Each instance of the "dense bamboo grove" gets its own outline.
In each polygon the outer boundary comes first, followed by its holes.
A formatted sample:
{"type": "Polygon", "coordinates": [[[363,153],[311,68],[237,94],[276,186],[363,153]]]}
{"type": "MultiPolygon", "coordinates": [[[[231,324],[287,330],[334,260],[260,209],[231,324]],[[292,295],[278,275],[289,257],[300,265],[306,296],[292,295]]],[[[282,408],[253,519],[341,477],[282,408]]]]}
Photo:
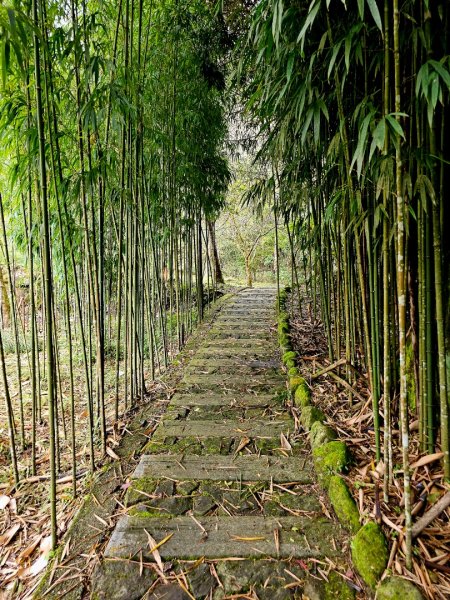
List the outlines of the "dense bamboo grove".
{"type": "Polygon", "coordinates": [[[107,451],[108,432],[116,418],[146,395],[146,384],[169,363],[201,316],[215,286],[215,271],[206,249],[214,226],[205,227],[207,218],[217,213],[229,175],[222,152],[225,129],[221,99],[224,80],[219,67],[223,45],[219,23],[205,2],[122,0],[115,2],[19,0],[0,7],[2,86],[0,95],[2,268],[2,321],[0,349],[6,408],[1,414],[8,421],[11,473],[15,480],[41,472],[42,457],[49,453],[50,491],[53,544],[56,540],[56,501],[55,480],[62,471],[60,460],[61,447],[71,447],[73,495],[76,491],[79,439],[86,444],[92,471],[107,451]],[[49,441],[36,439],[38,424],[49,423],[49,441]],[[7,350],[17,356],[14,364],[7,370],[7,350]]]}
{"type": "Polygon", "coordinates": [[[448,2],[370,0],[346,3],[336,1],[301,3],[288,0],[263,0],[254,7],[248,34],[241,44],[237,80],[243,88],[247,115],[259,129],[260,148],[257,159],[272,168],[272,175],[256,184],[248,195],[249,200],[269,202],[274,194],[276,209],[291,229],[296,249],[307,266],[309,295],[317,295],[327,336],[330,360],[344,356],[348,363],[346,378],[352,383],[352,366],[366,370],[371,392],[377,460],[385,461],[385,501],[393,478],[392,446],[401,446],[403,455],[403,480],[407,563],[411,560],[411,496],[409,472],[410,425],[418,418],[421,449],[430,453],[442,448],[445,477],[450,477],[448,408],[449,322],[449,240],[445,235],[448,216],[446,194],[449,178],[449,97],[450,85],[448,24],[450,8],[448,2]]]}
{"type": "MultiPolygon", "coordinates": [[[[15,481],[48,468],[43,458],[48,454],[54,544],[56,540],[56,477],[65,472],[61,450],[70,448],[73,490],[75,495],[81,442],[86,445],[89,469],[94,470],[108,449],[108,434],[120,415],[146,396],[146,386],[170,361],[200,319],[221,275],[214,250],[214,220],[219,213],[230,177],[224,151],[226,137],[225,98],[229,98],[229,114],[242,110],[243,135],[255,150],[258,180],[245,198],[265,214],[272,210],[276,264],[279,268],[279,233],[289,241],[293,285],[319,305],[331,362],[344,356],[347,365],[340,374],[352,385],[355,371],[366,373],[372,401],[376,461],[383,461],[385,502],[394,479],[403,486],[407,564],[411,558],[410,428],[417,423],[419,443],[424,452],[442,451],[445,476],[450,477],[449,434],[450,240],[445,236],[449,213],[445,198],[449,180],[449,3],[418,0],[296,1],[292,0],[226,1],[216,3],[199,0],[66,0],[14,0],[0,7],[2,86],[0,94],[0,186],[2,326],[0,330],[1,377],[5,401],[1,414],[9,434],[9,461],[5,477],[15,481]],[[49,439],[39,440],[39,424],[48,423],[49,439]],[[403,465],[392,464],[395,448],[402,448],[403,465]],[[234,74],[229,88],[224,67],[232,63],[234,74]]],[[[299,306],[307,299],[298,293],[299,306]]]]}

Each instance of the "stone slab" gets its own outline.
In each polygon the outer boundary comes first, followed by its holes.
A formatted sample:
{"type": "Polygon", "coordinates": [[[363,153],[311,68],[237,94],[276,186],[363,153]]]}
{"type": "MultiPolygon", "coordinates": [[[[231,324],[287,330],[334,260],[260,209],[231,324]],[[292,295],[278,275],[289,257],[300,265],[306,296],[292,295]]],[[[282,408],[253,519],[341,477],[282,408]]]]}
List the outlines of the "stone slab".
{"type": "Polygon", "coordinates": [[[280,370],[272,366],[258,366],[262,363],[257,363],[254,367],[240,363],[220,365],[209,365],[205,363],[203,366],[193,365],[189,365],[185,371],[186,375],[199,375],[201,376],[210,375],[215,377],[220,376],[227,378],[231,375],[241,378],[245,378],[245,382],[253,382],[257,378],[258,382],[262,382],[264,383],[267,378],[276,378],[280,376],[280,370]]]}
{"type": "Polygon", "coordinates": [[[241,369],[242,367],[250,369],[280,369],[280,360],[265,360],[243,357],[221,358],[207,359],[206,357],[202,358],[198,358],[195,356],[189,363],[189,367],[197,367],[201,370],[202,367],[234,367],[237,369],[241,369]]]}
{"type": "Polygon", "coordinates": [[[256,420],[252,419],[248,421],[242,422],[235,420],[225,420],[185,421],[174,421],[168,420],[163,422],[158,428],[153,436],[153,440],[170,437],[178,438],[183,437],[206,438],[214,437],[225,438],[247,437],[254,438],[279,438],[281,433],[287,434],[289,431],[293,432],[293,422],[291,419],[281,420],[256,420]]]}
{"type": "Polygon", "coordinates": [[[270,353],[271,348],[264,347],[260,346],[259,350],[252,346],[248,347],[244,346],[218,345],[208,344],[198,350],[194,356],[197,358],[214,357],[219,356],[220,358],[227,357],[253,357],[256,359],[265,359],[270,353]]]}
{"type": "Polygon", "coordinates": [[[262,335],[261,332],[244,332],[237,329],[233,331],[212,331],[210,335],[210,340],[225,339],[236,341],[245,341],[243,340],[251,341],[257,343],[265,344],[273,339],[273,336],[269,333],[262,335]]]}
{"type": "Polygon", "coordinates": [[[262,330],[269,328],[272,323],[272,321],[268,319],[254,319],[250,318],[242,319],[231,318],[229,319],[217,319],[215,323],[215,327],[228,327],[233,330],[236,327],[241,327],[245,331],[250,331],[256,327],[262,330]]]}
{"type": "Polygon", "coordinates": [[[280,376],[262,376],[257,377],[249,374],[248,377],[237,377],[238,372],[232,373],[223,373],[222,375],[206,373],[204,374],[198,373],[186,374],[183,378],[182,383],[191,385],[202,386],[206,389],[213,387],[221,386],[228,388],[231,386],[235,388],[243,389],[261,386],[268,387],[280,385],[286,381],[280,376]]]}
{"type": "Polygon", "coordinates": [[[186,480],[230,481],[257,482],[261,481],[279,483],[294,482],[304,484],[313,483],[311,467],[305,466],[305,458],[268,456],[260,457],[256,455],[231,456],[213,455],[198,456],[166,455],[160,455],[144,455],[132,476],[134,479],[145,478],[157,478],[165,477],[179,481],[186,480]]]}
{"type": "Polygon", "coordinates": [[[276,318],[276,314],[275,310],[271,309],[261,308],[256,308],[232,307],[219,313],[216,319],[229,318],[239,320],[243,318],[260,318],[268,320],[273,320],[276,318]]]}
{"type": "Polygon", "coordinates": [[[170,406],[183,407],[187,408],[197,406],[221,406],[239,409],[244,408],[265,408],[271,406],[276,406],[281,403],[271,394],[264,395],[240,394],[207,395],[201,394],[175,394],[171,401],[170,406]]]}
{"type": "Polygon", "coordinates": [[[338,555],[340,528],[334,523],[321,518],[291,517],[267,518],[261,516],[215,517],[200,517],[195,520],[188,516],[161,519],[143,515],[135,516],[126,515],[119,520],[105,551],[105,557],[130,558],[142,555],[144,559],[152,559],[147,531],[157,543],[171,536],[157,549],[162,559],[195,559],[203,557],[210,559],[230,557],[256,557],[271,556],[276,557],[319,558],[325,555],[331,558],[338,555]],[[280,544],[277,548],[276,538],[280,544]]]}

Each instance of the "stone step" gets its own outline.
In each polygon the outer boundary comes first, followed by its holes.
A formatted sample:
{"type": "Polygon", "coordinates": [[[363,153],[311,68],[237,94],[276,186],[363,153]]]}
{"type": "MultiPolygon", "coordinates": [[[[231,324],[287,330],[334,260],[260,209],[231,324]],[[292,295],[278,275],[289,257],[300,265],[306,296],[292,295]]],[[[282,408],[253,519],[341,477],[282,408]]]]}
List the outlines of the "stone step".
{"type": "Polygon", "coordinates": [[[162,454],[158,455],[143,455],[132,476],[133,479],[145,478],[150,479],[156,479],[164,477],[178,481],[187,480],[192,480],[257,482],[261,481],[279,483],[293,482],[304,484],[308,484],[313,482],[312,470],[311,465],[305,466],[306,458],[247,455],[233,457],[220,455],[204,456],[197,456],[169,455],[162,454]]]}
{"type": "Polygon", "coordinates": [[[279,359],[267,360],[260,360],[252,358],[240,357],[206,359],[208,358],[198,358],[195,356],[189,363],[189,367],[198,367],[200,371],[204,367],[212,368],[217,367],[234,367],[238,369],[244,367],[250,369],[280,369],[280,363],[279,359]]]}
{"type": "Polygon", "coordinates": [[[267,311],[270,301],[262,300],[264,301],[246,301],[244,300],[240,302],[236,302],[228,307],[226,308],[231,309],[236,309],[248,311],[255,310],[262,310],[267,311]]]}
{"type": "Polygon", "coordinates": [[[111,537],[104,554],[108,558],[127,558],[152,559],[151,547],[154,543],[149,541],[148,533],[157,543],[167,540],[157,548],[162,559],[197,559],[203,557],[210,559],[230,557],[259,557],[268,556],[284,558],[290,557],[301,558],[319,558],[323,556],[333,557],[339,554],[341,532],[336,524],[323,518],[289,517],[268,518],[259,516],[217,517],[201,517],[194,519],[188,516],[169,518],[157,518],[143,515],[126,515],[120,519],[111,537]]]}
{"type": "Polygon", "coordinates": [[[256,331],[262,332],[270,330],[270,326],[266,323],[247,322],[245,323],[237,321],[232,322],[226,321],[216,321],[212,330],[210,331],[222,330],[227,329],[231,331],[237,330],[246,333],[252,333],[256,331]]]}
{"type": "Polygon", "coordinates": [[[232,350],[245,350],[246,352],[261,353],[267,354],[267,352],[273,352],[277,350],[277,347],[273,340],[267,339],[249,339],[223,338],[219,340],[215,339],[210,339],[204,342],[198,352],[206,352],[209,350],[215,350],[215,351],[223,349],[224,352],[228,352],[232,350]]]}
{"type": "Polygon", "coordinates": [[[239,409],[246,408],[265,408],[280,405],[280,401],[271,394],[251,395],[253,394],[224,394],[220,395],[188,394],[181,394],[177,393],[173,397],[170,404],[171,407],[186,407],[186,408],[198,406],[220,406],[239,409]]]}
{"type": "Polygon", "coordinates": [[[272,366],[261,366],[261,362],[255,363],[258,365],[253,367],[241,363],[235,362],[230,364],[218,365],[209,365],[207,360],[202,366],[196,365],[189,365],[184,372],[189,375],[213,375],[217,376],[221,375],[226,377],[230,374],[236,375],[248,377],[253,381],[258,376],[258,381],[262,378],[272,378],[280,375],[280,369],[272,366]]]}
{"type": "Polygon", "coordinates": [[[221,358],[230,357],[249,357],[258,360],[263,360],[267,358],[270,353],[271,348],[261,346],[259,350],[252,346],[248,347],[244,345],[235,346],[231,345],[224,345],[220,344],[214,345],[206,345],[202,347],[195,353],[194,358],[200,358],[217,357],[221,358]]]}
{"type": "Polygon", "coordinates": [[[215,324],[218,325],[228,325],[232,327],[241,327],[248,328],[254,325],[257,325],[261,327],[269,327],[273,320],[259,316],[252,317],[248,316],[242,318],[231,315],[232,316],[223,316],[216,319],[215,324]]]}
{"type": "Polygon", "coordinates": [[[277,420],[258,420],[252,419],[247,421],[241,422],[237,420],[209,420],[177,421],[169,420],[163,421],[154,434],[152,441],[157,441],[162,438],[181,438],[185,437],[200,438],[209,438],[213,437],[222,438],[232,438],[247,437],[252,438],[279,439],[282,432],[286,435],[294,430],[294,425],[292,419],[288,418],[282,420],[278,418],[277,420]]]}
{"type": "Polygon", "coordinates": [[[211,341],[218,340],[242,341],[246,341],[251,342],[258,344],[266,344],[273,340],[273,336],[269,332],[264,336],[261,332],[255,331],[241,331],[238,327],[234,330],[230,331],[212,330],[209,337],[211,341]]]}
{"type": "Polygon", "coordinates": [[[257,376],[249,374],[247,377],[237,377],[235,372],[233,373],[214,374],[188,373],[183,377],[182,383],[190,385],[200,386],[206,389],[221,387],[228,389],[236,389],[269,388],[282,385],[285,381],[281,374],[278,376],[257,376]]]}
{"type": "Polygon", "coordinates": [[[251,309],[249,310],[245,309],[235,308],[228,311],[219,313],[218,318],[225,318],[239,320],[259,319],[263,319],[269,321],[276,321],[274,311],[267,311],[259,309],[251,309]]]}
{"type": "Polygon", "coordinates": [[[241,332],[247,332],[252,333],[258,332],[262,334],[266,333],[270,328],[270,323],[252,322],[248,321],[245,323],[237,321],[230,322],[226,321],[217,321],[214,326],[214,331],[227,331],[232,332],[236,331],[241,332]]]}

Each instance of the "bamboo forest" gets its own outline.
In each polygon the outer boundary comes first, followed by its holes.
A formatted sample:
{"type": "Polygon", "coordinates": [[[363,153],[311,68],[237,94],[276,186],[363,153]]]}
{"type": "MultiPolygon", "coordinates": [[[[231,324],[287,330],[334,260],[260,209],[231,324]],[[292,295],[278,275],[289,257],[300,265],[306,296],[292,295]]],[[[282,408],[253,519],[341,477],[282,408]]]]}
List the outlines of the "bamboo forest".
{"type": "Polygon", "coordinates": [[[450,254],[449,217],[450,153],[450,2],[443,0],[0,0],[0,599],[147,600],[450,599],[450,254]]]}

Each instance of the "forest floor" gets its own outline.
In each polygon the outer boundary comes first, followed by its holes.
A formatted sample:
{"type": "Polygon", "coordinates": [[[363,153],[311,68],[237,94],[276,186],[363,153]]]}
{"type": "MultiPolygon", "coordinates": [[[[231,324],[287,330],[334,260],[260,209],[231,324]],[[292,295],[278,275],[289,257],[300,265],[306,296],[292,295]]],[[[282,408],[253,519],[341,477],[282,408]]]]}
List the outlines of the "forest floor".
{"type": "MultiPolygon", "coordinates": [[[[300,312],[296,299],[292,298],[291,331],[293,346],[300,358],[300,370],[310,386],[313,403],[325,413],[328,423],[351,449],[353,460],[351,467],[345,478],[362,515],[374,519],[382,525],[390,547],[389,570],[413,582],[429,600],[444,600],[450,597],[450,508],[440,514],[417,538],[415,543],[412,571],[406,568],[404,559],[403,472],[401,468],[402,461],[397,418],[398,403],[394,403],[393,450],[394,480],[389,489],[389,502],[383,502],[383,463],[375,464],[375,438],[371,398],[366,374],[353,371],[352,394],[334,376],[346,378],[345,367],[336,367],[332,372],[317,378],[313,375],[330,364],[325,333],[323,323],[315,318],[310,303],[304,301],[300,312]]],[[[417,427],[411,427],[411,472],[413,513],[415,521],[450,489],[444,478],[440,460],[442,453],[428,454],[420,453],[417,427]]]]}
{"type": "MultiPolygon", "coordinates": [[[[192,353],[220,306],[220,299],[206,313],[204,324],[196,330],[185,348],[174,360],[167,370],[151,382],[150,373],[146,379],[146,397],[137,400],[115,423],[114,418],[114,388],[115,358],[107,358],[105,390],[107,399],[108,457],[97,461],[97,475],[91,476],[89,469],[89,448],[85,424],[87,411],[84,389],[83,366],[80,358],[81,352],[76,355],[75,372],[76,409],[75,416],[77,473],[77,497],[73,498],[71,467],[70,425],[68,400],[70,380],[65,346],[60,346],[61,397],[64,401],[65,412],[59,411],[60,444],[57,489],[58,511],[57,515],[58,537],[67,539],[67,532],[84,499],[98,485],[102,490],[102,482],[108,479],[109,468],[119,468],[121,478],[126,477],[135,467],[134,453],[138,453],[153,431],[182,375],[183,363],[192,353]],[[140,435],[131,435],[136,429],[140,435]]],[[[30,469],[31,459],[31,396],[27,354],[21,355],[26,442],[26,449],[18,453],[21,480],[19,485],[14,485],[9,464],[9,443],[4,402],[0,402],[0,600],[29,598],[39,584],[51,556],[49,492],[49,434],[45,393],[43,388],[42,418],[38,421],[36,434],[37,472],[33,476],[30,469]]],[[[16,411],[15,418],[17,427],[20,422],[18,403],[18,385],[16,357],[9,353],[6,360],[10,389],[16,411]]],[[[123,399],[123,360],[119,392],[123,399]]],[[[117,495],[119,502],[125,491],[119,489],[117,495]]],[[[70,542],[65,550],[66,556],[70,549],[70,542]]],[[[86,572],[89,572],[89,561],[86,561],[86,572]]],[[[56,570],[52,582],[58,579],[56,570]]],[[[228,288],[232,294],[235,288],[228,288]]],[[[98,521],[98,528],[104,525],[98,521]]]]}
{"type": "MultiPolygon", "coordinates": [[[[324,597],[325,586],[333,586],[340,598],[365,597],[358,580],[349,566],[348,539],[332,516],[314,475],[308,446],[292,417],[276,340],[275,289],[244,290],[223,304],[211,327],[205,331],[185,364],[181,381],[172,390],[160,423],[144,433],[145,443],[139,462],[133,473],[128,470],[138,457],[128,451],[128,461],[115,461],[69,531],[46,580],[35,597],[123,600],[227,599],[276,600],[324,597]]],[[[116,449],[118,456],[122,453],[120,444],[116,449]]]]}

